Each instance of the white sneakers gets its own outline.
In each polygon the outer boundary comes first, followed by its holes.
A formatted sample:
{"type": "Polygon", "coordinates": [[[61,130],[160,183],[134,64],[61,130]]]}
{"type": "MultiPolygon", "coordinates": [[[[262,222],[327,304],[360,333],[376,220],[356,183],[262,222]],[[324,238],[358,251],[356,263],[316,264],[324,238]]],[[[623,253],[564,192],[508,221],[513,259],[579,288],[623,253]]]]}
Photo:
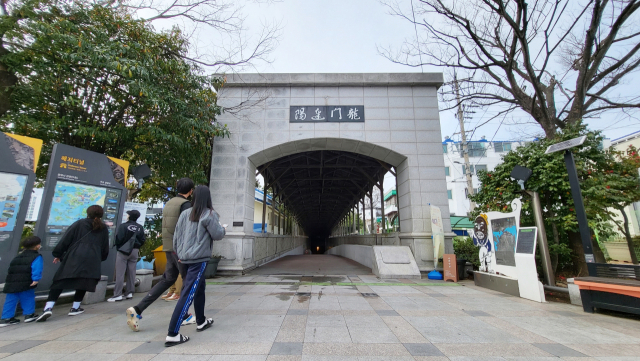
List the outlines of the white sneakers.
{"type": "Polygon", "coordinates": [[[107,300],[107,302],[113,302],[122,301],[124,299],[122,295],[119,296],[113,297],[112,297],[107,300]]]}
{"type": "Polygon", "coordinates": [[[133,293],[129,293],[126,297],[126,299],[132,299],[133,297],[133,293]]]}
{"type": "Polygon", "coordinates": [[[139,331],[139,321],[142,317],[136,311],[134,307],[131,307],[126,310],[127,322],[127,324],[132,331],[137,332],[139,331]]]}

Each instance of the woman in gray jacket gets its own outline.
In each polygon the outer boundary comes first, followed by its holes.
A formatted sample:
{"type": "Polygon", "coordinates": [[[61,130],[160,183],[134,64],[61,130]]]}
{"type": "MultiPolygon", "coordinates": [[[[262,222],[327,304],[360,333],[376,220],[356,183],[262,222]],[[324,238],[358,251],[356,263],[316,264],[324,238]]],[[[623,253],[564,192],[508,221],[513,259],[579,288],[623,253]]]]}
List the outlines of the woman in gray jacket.
{"type": "Polygon", "coordinates": [[[204,273],[209,260],[212,255],[212,245],[214,240],[221,240],[225,234],[225,228],[220,224],[218,214],[213,210],[210,191],[208,187],[201,185],[196,187],[193,196],[193,207],[182,212],[176,226],[173,238],[173,246],[179,260],[185,267],[186,271],[181,295],[174,310],[170,323],[165,345],[168,347],[177,345],[188,341],[189,337],[180,334],[179,330],[182,322],[193,302],[198,332],[203,331],[212,326],[213,322],[212,318],[206,318],[204,314],[205,300],[205,284],[204,273]]]}

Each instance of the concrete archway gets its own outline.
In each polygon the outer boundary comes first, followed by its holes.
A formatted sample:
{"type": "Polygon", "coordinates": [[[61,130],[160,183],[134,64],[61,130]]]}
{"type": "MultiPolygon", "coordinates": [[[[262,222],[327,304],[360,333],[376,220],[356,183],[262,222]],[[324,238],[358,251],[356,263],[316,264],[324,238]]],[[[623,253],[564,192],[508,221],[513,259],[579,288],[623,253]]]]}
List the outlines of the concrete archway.
{"type": "Polygon", "coordinates": [[[229,77],[219,96],[219,103],[225,107],[235,107],[241,104],[251,104],[251,96],[258,91],[269,96],[265,101],[256,103],[235,114],[225,113],[218,120],[228,125],[232,134],[230,138],[215,139],[210,186],[215,209],[220,213],[222,222],[229,224],[226,240],[216,243],[216,251],[225,257],[219,266],[221,271],[238,273],[306,246],[306,236],[274,237],[253,232],[253,216],[255,196],[255,173],[257,168],[280,158],[300,153],[316,151],[333,151],[348,152],[372,158],[392,166],[397,170],[398,186],[398,204],[401,233],[397,235],[397,243],[410,246],[421,269],[425,271],[432,267],[430,204],[441,208],[446,233],[451,236],[436,91],[442,83],[442,74],[417,74],[237,74],[229,77]],[[340,104],[361,105],[367,118],[362,123],[290,123],[290,107],[313,104],[336,105],[340,104]]]}

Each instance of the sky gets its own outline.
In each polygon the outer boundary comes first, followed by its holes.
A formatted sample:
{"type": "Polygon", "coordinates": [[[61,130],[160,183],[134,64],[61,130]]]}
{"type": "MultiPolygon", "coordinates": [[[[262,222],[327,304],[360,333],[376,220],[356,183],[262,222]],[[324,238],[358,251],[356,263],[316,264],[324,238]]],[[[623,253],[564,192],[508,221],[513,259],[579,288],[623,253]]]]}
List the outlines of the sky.
{"type": "MultiPolygon", "coordinates": [[[[388,14],[386,8],[377,0],[285,0],[262,3],[248,0],[243,10],[247,17],[246,25],[250,34],[255,34],[267,21],[278,21],[282,28],[278,46],[271,55],[272,63],[258,63],[254,71],[265,73],[305,73],[396,72],[420,72],[421,68],[413,68],[392,63],[378,53],[377,46],[401,45],[405,38],[415,38],[415,30],[411,24],[388,14]]],[[[482,124],[497,111],[491,109],[481,109],[467,118],[464,126],[474,141],[484,136],[489,140],[510,140],[531,139],[542,132],[538,125],[521,125],[532,119],[524,112],[505,118],[495,119],[475,130],[477,125],[482,124]]],[[[606,137],[614,139],[640,130],[640,120],[622,119],[616,113],[588,122],[591,129],[603,130],[606,137]]],[[[459,127],[454,111],[440,111],[442,135],[459,139],[459,127]]],[[[438,68],[424,67],[425,72],[439,72],[438,68]]]]}

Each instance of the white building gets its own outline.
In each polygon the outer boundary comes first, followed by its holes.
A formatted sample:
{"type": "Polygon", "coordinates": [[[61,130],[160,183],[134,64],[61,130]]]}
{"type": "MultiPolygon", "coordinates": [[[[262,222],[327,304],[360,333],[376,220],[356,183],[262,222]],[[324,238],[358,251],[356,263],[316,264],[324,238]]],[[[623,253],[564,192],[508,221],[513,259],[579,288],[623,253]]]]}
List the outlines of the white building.
{"type": "MultiPolygon", "coordinates": [[[[446,178],[450,212],[452,216],[466,217],[469,210],[469,200],[467,196],[467,185],[465,171],[464,161],[461,142],[454,141],[446,136],[442,143],[446,178]]],[[[478,141],[469,141],[468,146],[469,158],[473,184],[474,192],[477,192],[481,185],[476,174],[481,170],[492,171],[496,166],[502,162],[502,157],[511,150],[512,150],[527,143],[524,141],[488,141],[483,137],[478,141]]]]}

